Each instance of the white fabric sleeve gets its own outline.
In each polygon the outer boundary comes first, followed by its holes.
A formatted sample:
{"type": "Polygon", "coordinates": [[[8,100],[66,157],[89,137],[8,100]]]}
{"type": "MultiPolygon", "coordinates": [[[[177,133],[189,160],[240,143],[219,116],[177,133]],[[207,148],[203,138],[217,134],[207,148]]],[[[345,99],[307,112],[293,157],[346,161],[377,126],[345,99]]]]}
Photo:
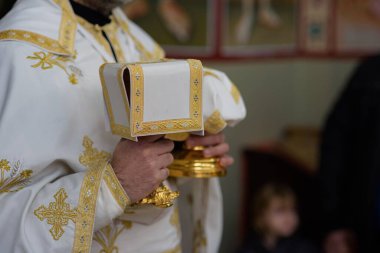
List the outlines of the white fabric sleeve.
{"type": "MultiPolygon", "coordinates": [[[[67,80],[64,71],[49,69],[52,71],[36,70],[26,58],[41,49],[15,42],[0,42],[0,207],[0,238],[1,252],[56,252],[90,252],[93,232],[106,225],[121,214],[129,203],[128,197],[121,186],[108,162],[109,157],[106,153],[96,149],[90,139],[84,136],[80,129],[76,129],[75,120],[81,120],[73,117],[69,101],[64,101],[64,94],[63,90],[67,83],[59,83],[67,80]]],[[[42,58],[40,64],[48,64],[49,58],[42,58]]]]}
{"type": "MultiPolygon", "coordinates": [[[[181,178],[177,180],[179,189],[181,193],[180,204],[180,215],[183,235],[182,243],[183,253],[197,252],[202,253],[217,253],[219,249],[223,227],[223,199],[218,178],[204,179],[181,178]]],[[[203,90],[203,110],[205,131],[214,134],[221,132],[227,126],[234,126],[246,117],[246,110],[243,99],[238,89],[225,74],[219,71],[206,68],[204,69],[203,90]]]]}
{"type": "Polygon", "coordinates": [[[227,76],[225,73],[215,70],[206,68],[204,69],[203,94],[203,109],[205,129],[208,132],[213,133],[217,133],[223,130],[227,126],[234,126],[246,117],[246,108],[242,97],[238,89],[227,76]]]}
{"type": "Polygon", "coordinates": [[[223,200],[218,177],[209,179],[190,179],[178,186],[181,193],[181,197],[179,201],[180,218],[182,231],[182,245],[183,253],[199,252],[200,253],[216,253],[218,252],[221,240],[223,228],[223,200]]]}

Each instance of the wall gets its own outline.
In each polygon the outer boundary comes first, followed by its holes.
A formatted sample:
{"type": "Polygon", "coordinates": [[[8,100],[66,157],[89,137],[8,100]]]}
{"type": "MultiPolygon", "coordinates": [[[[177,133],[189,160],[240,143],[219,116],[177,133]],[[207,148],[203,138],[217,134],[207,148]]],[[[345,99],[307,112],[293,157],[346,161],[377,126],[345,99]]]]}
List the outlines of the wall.
{"type": "Polygon", "coordinates": [[[238,86],[245,100],[248,112],[247,119],[235,128],[227,130],[227,136],[232,148],[231,152],[237,160],[235,165],[229,171],[229,175],[221,180],[224,197],[225,227],[220,253],[234,253],[239,241],[239,226],[241,187],[240,180],[241,174],[239,156],[242,149],[247,145],[277,138],[284,127],[289,124],[303,124],[319,127],[323,125],[325,116],[331,106],[356,65],[356,60],[286,60],[282,61],[268,61],[232,63],[208,63],[209,66],[225,71],[238,86]]]}

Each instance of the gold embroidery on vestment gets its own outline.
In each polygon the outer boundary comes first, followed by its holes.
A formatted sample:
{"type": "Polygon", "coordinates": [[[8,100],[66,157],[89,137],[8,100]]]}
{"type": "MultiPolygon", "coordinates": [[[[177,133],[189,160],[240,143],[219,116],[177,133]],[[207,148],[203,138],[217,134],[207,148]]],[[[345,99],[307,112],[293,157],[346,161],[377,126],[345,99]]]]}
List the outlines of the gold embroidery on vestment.
{"type": "Polygon", "coordinates": [[[91,34],[100,45],[102,45],[103,49],[110,55],[112,55],[112,51],[110,46],[105,37],[103,36],[101,27],[97,25],[94,25],[90,23],[86,20],[78,16],[77,15],[77,19],[79,23],[85,30],[91,34]]]}
{"type": "Polygon", "coordinates": [[[193,253],[199,253],[202,247],[208,246],[207,245],[207,240],[203,224],[202,224],[201,220],[199,220],[196,222],[196,226],[194,230],[193,241],[193,253]]]}
{"type": "Polygon", "coordinates": [[[240,102],[241,96],[240,92],[237,87],[236,85],[232,84],[231,89],[231,94],[234,99],[235,103],[238,104],[240,102]]]}
{"type": "Polygon", "coordinates": [[[204,125],[205,129],[208,133],[215,134],[216,134],[222,131],[227,125],[226,121],[223,118],[219,110],[215,110],[206,121],[204,125]]]}
{"type": "Polygon", "coordinates": [[[175,227],[177,230],[178,235],[180,233],[181,233],[180,219],[179,216],[179,209],[177,205],[174,209],[172,214],[170,220],[171,225],[175,227]]]}
{"type": "MultiPolygon", "coordinates": [[[[241,96],[240,92],[235,84],[231,83],[231,88],[230,93],[234,100],[237,105],[240,102],[241,96]]],[[[204,76],[211,76],[219,80],[220,81],[224,81],[218,75],[211,70],[206,68],[204,70],[204,76]]]]}
{"type": "Polygon", "coordinates": [[[114,50],[116,57],[117,62],[121,63],[125,63],[126,61],[125,56],[124,58],[124,53],[123,51],[117,35],[118,30],[119,26],[115,23],[114,19],[111,15],[111,23],[108,24],[101,28],[106,34],[114,50]]]}
{"type": "Polygon", "coordinates": [[[116,21],[121,27],[125,33],[127,33],[135,44],[136,48],[141,54],[141,61],[143,62],[159,60],[163,58],[165,58],[165,53],[163,49],[156,43],[155,43],[153,52],[149,51],[144,45],[130,30],[128,22],[123,20],[122,18],[117,15],[115,15],[116,21]]]}
{"type": "Polygon", "coordinates": [[[202,93],[203,71],[202,64],[199,60],[189,60],[188,61],[190,71],[190,100],[189,109],[190,118],[183,119],[163,120],[159,121],[143,122],[144,114],[144,74],[141,64],[131,64],[127,66],[130,72],[131,80],[131,111],[132,109],[131,121],[133,125],[131,130],[134,135],[145,135],[153,133],[168,131],[173,132],[181,131],[185,130],[190,131],[197,131],[202,125],[202,93]]]}
{"type": "Polygon", "coordinates": [[[106,164],[106,169],[104,173],[104,179],[114,198],[122,209],[124,210],[130,203],[130,199],[129,198],[126,194],[123,188],[115,174],[110,164],[106,164]]]}
{"type": "Polygon", "coordinates": [[[213,71],[206,68],[204,70],[204,76],[210,76],[215,77],[213,78],[220,80],[218,81],[222,81],[220,77],[215,73],[213,71]]]}
{"type": "Polygon", "coordinates": [[[51,52],[62,55],[70,55],[70,53],[65,48],[60,45],[58,41],[50,38],[46,36],[32,32],[23,30],[8,30],[0,32],[0,40],[8,40],[21,41],[25,42],[30,43],[48,51],[51,52]]]}
{"type": "Polygon", "coordinates": [[[181,251],[181,245],[177,245],[175,248],[162,252],[163,253],[180,253],[181,251]]]}
{"type": "Polygon", "coordinates": [[[69,220],[75,223],[77,216],[77,212],[76,208],[72,209],[68,203],[65,202],[68,196],[65,190],[62,187],[54,196],[55,202],[50,202],[48,208],[42,205],[34,211],[35,216],[42,221],[46,219],[48,224],[53,227],[49,230],[54,240],[59,240],[64,233],[64,227],[68,225],[69,220]]]}
{"type": "Polygon", "coordinates": [[[131,229],[133,224],[129,221],[121,221],[117,220],[114,225],[110,225],[102,229],[95,233],[94,237],[94,241],[95,241],[103,248],[98,252],[101,253],[118,253],[119,249],[116,243],[116,241],[122,232],[127,229],[131,229]]]}
{"type": "Polygon", "coordinates": [[[31,65],[31,67],[36,68],[41,68],[42,70],[46,70],[51,69],[55,66],[56,66],[62,69],[68,77],[69,82],[74,85],[78,83],[78,79],[77,74],[72,71],[72,70],[76,70],[76,68],[71,68],[66,66],[68,62],[73,62],[73,60],[69,57],[57,55],[51,53],[40,51],[42,52],[37,52],[33,53],[33,56],[28,56],[27,59],[37,61],[35,64],[31,65]]]}
{"type": "Polygon", "coordinates": [[[62,13],[62,14],[59,33],[59,39],[58,39],[61,46],[67,50],[72,56],[75,52],[75,40],[77,29],[77,23],[75,19],[75,15],[72,9],[71,5],[68,0],[53,0],[61,7],[62,13]]]}
{"type": "Polygon", "coordinates": [[[0,32],[0,40],[10,40],[21,41],[33,44],[52,53],[68,56],[73,56],[75,53],[74,45],[75,47],[75,37],[77,29],[77,24],[74,18],[74,14],[70,4],[67,0],[54,0],[56,4],[60,6],[62,11],[60,28],[59,31],[59,36],[58,40],[53,39],[43,35],[29,31],[21,30],[8,30],[0,32]]]}
{"type": "MultiPolygon", "coordinates": [[[[73,249],[73,253],[81,252],[82,253],[88,253],[91,246],[93,235],[93,230],[95,215],[96,202],[102,178],[105,178],[108,187],[114,196],[120,192],[118,187],[122,187],[117,182],[113,182],[112,170],[105,173],[107,170],[107,164],[111,156],[108,152],[100,151],[93,147],[93,142],[89,137],[85,136],[83,142],[84,151],[79,158],[80,163],[86,167],[87,171],[82,183],[78,205],[78,214],[75,232],[74,244],[73,249]],[[116,185],[116,189],[112,186],[116,185]]],[[[125,196],[125,200],[129,200],[124,192],[125,196]]],[[[120,200],[122,198],[116,198],[116,200],[120,200]]],[[[126,206],[127,202],[123,204],[126,206]]]]}
{"type": "Polygon", "coordinates": [[[32,175],[33,171],[31,170],[21,170],[21,163],[18,161],[11,165],[9,161],[4,159],[0,160],[0,194],[5,193],[16,192],[22,189],[29,183],[30,183],[30,178],[32,175]]]}

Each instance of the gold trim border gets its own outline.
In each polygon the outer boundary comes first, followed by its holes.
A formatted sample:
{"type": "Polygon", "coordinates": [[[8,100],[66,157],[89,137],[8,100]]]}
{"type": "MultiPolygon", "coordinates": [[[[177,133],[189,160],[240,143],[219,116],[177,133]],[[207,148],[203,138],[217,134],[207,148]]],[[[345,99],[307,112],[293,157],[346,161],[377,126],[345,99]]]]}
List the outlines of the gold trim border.
{"type": "Polygon", "coordinates": [[[90,168],[86,173],[82,183],[77,209],[77,219],[75,229],[75,233],[73,249],[72,253],[86,253],[90,251],[92,242],[94,224],[95,216],[96,204],[103,173],[105,168],[97,167],[99,168],[90,168]]]}
{"type": "Polygon", "coordinates": [[[61,46],[59,42],[46,36],[36,33],[28,31],[22,30],[8,30],[0,32],[0,40],[9,40],[25,42],[30,43],[41,48],[46,50],[50,52],[62,55],[70,55],[70,52],[63,47],[61,46]]]}
{"type": "Polygon", "coordinates": [[[187,60],[190,70],[190,118],[147,122],[143,122],[144,104],[144,74],[141,64],[131,64],[126,66],[130,70],[131,86],[131,107],[132,111],[131,118],[131,136],[140,136],[152,134],[159,132],[164,132],[173,133],[187,131],[198,131],[202,129],[202,96],[203,74],[203,69],[201,61],[197,60],[189,59],[187,60]]]}
{"type": "Polygon", "coordinates": [[[142,55],[142,61],[146,62],[161,59],[165,57],[165,52],[155,41],[154,49],[151,53],[143,44],[130,30],[128,22],[123,20],[117,13],[114,13],[115,19],[116,17],[116,22],[121,26],[122,30],[130,36],[132,40],[135,44],[136,48],[142,55]]]}
{"type": "Polygon", "coordinates": [[[106,167],[104,174],[104,179],[114,198],[118,203],[120,207],[124,210],[131,204],[131,202],[120,182],[116,176],[112,167],[110,164],[107,164],[106,167]]]}
{"type": "Polygon", "coordinates": [[[215,77],[213,78],[220,80],[218,81],[222,81],[222,79],[215,73],[211,70],[207,68],[205,68],[204,71],[204,76],[210,76],[215,77]]]}
{"type": "Polygon", "coordinates": [[[104,151],[99,151],[91,145],[94,143],[86,135],[83,140],[84,151],[79,158],[80,163],[87,168],[81,187],[77,208],[77,215],[75,225],[75,231],[73,248],[72,253],[88,253],[91,248],[93,236],[97,202],[102,180],[104,180],[113,197],[123,211],[130,204],[130,200],[116,176],[108,160],[111,155],[104,151]]]}
{"type": "Polygon", "coordinates": [[[206,132],[213,134],[216,134],[222,131],[227,125],[227,123],[223,118],[219,110],[215,110],[208,118],[205,122],[204,124],[204,128],[206,132]]]}
{"type": "Polygon", "coordinates": [[[182,252],[181,249],[181,245],[180,244],[178,245],[174,248],[173,249],[167,250],[161,253],[181,253],[182,252]]]}
{"type": "Polygon", "coordinates": [[[55,3],[61,7],[62,12],[62,16],[60,25],[59,38],[59,42],[61,46],[67,50],[71,55],[75,54],[75,40],[77,29],[77,24],[74,12],[68,0],[54,0],[55,3]]]}
{"type": "Polygon", "coordinates": [[[232,83],[231,86],[232,84],[231,88],[231,92],[230,90],[231,95],[233,98],[236,104],[240,104],[239,103],[241,99],[241,94],[239,90],[236,85],[232,83]]]}
{"type": "MultiPolygon", "coordinates": [[[[135,138],[131,136],[131,132],[129,127],[119,124],[116,123],[109,94],[104,75],[104,70],[108,63],[104,63],[100,68],[99,71],[101,82],[103,93],[104,100],[106,104],[106,107],[110,122],[110,126],[112,134],[120,136],[127,139],[134,140],[135,140],[135,138]]],[[[126,96],[126,93],[123,80],[122,79],[123,75],[123,71],[124,71],[126,67],[124,65],[118,72],[118,84],[122,94],[128,119],[130,120],[130,114],[128,104],[129,106],[128,100],[126,96]]]]}
{"type": "Polygon", "coordinates": [[[22,30],[18,29],[12,29],[0,32],[0,40],[12,40],[25,42],[30,43],[41,48],[53,53],[62,55],[71,56],[75,56],[75,40],[77,29],[77,24],[74,13],[72,9],[71,5],[68,0],[53,0],[61,9],[62,13],[59,31],[59,36],[58,41],[43,35],[29,31],[22,30]]]}
{"type": "Polygon", "coordinates": [[[110,42],[113,46],[114,51],[117,59],[115,60],[119,63],[124,63],[126,62],[125,55],[122,48],[118,38],[117,37],[117,33],[118,27],[114,20],[114,19],[111,15],[111,23],[108,24],[101,28],[106,34],[110,41],[110,42]]]}
{"type": "MultiPolygon", "coordinates": [[[[240,104],[239,103],[241,99],[241,94],[239,90],[235,84],[230,81],[229,81],[231,85],[230,92],[231,96],[232,96],[236,104],[240,104]]],[[[204,70],[204,76],[211,76],[219,80],[219,81],[223,82],[223,80],[215,73],[210,69],[206,68],[204,70]]]]}
{"type": "Polygon", "coordinates": [[[112,51],[110,45],[102,34],[101,29],[97,26],[90,23],[84,19],[78,16],[77,17],[78,23],[88,32],[92,35],[95,39],[104,49],[109,55],[112,55],[112,51]]]}

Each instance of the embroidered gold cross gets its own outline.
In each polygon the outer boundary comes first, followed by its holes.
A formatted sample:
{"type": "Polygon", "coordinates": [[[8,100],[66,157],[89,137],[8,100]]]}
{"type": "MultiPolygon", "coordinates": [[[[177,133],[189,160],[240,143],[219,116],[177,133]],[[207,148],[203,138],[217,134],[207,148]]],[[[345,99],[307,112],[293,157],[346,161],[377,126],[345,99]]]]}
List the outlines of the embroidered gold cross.
{"type": "Polygon", "coordinates": [[[55,66],[59,67],[60,68],[66,73],[71,84],[76,85],[74,84],[78,84],[78,80],[77,75],[79,76],[81,75],[81,71],[79,69],[72,65],[71,64],[69,68],[67,65],[68,62],[73,62],[73,60],[76,56],[73,57],[73,59],[67,57],[54,55],[54,54],[41,51],[42,52],[35,52],[32,56],[28,56],[27,59],[37,61],[35,64],[31,65],[31,67],[36,68],[41,68],[42,70],[46,70],[51,69],[55,66]]]}
{"type": "Polygon", "coordinates": [[[76,222],[77,212],[76,208],[71,209],[69,204],[65,202],[68,196],[65,190],[62,187],[54,196],[55,202],[50,202],[48,208],[42,205],[34,211],[34,214],[42,221],[46,219],[48,224],[53,227],[49,230],[54,240],[59,240],[64,233],[64,226],[68,225],[69,220],[71,220],[75,223],[76,222]]]}

